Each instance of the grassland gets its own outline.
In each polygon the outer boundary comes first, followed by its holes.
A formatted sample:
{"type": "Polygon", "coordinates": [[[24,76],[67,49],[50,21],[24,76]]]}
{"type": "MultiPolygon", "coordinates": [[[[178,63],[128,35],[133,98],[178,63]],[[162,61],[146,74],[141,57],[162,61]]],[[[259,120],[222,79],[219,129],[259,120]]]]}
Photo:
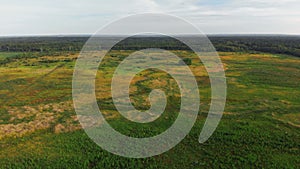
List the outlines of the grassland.
{"type": "MultiPolygon", "coordinates": [[[[260,53],[251,54],[240,52],[220,52],[219,54],[225,67],[228,86],[228,95],[224,115],[217,129],[211,138],[203,144],[198,144],[198,137],[206,117],[210,101],[210,89],[209,79],[203,66],[191,52],[175,50],[173,52],[184,58],[191,58],[192,62],[191,68],[199,85],[201,105],[197,122],[188,136],[178,145],[166,153],[146,159],[131,159],[117,156],[103,150],[90,140],[79,124],[72,103],[72,77],[75,60],[78,54],[16,58],[0,66],[0,168],[300,168],[300,58],[276,54],[260,53]]],[[[112,74],[119,62],[127,56],[131,51],[116,51],[109,52],[101,64],[98,73],[96,85],[96,91],[98,102],[108,121],[116,130],[128,135],[138,137],[148,137],[160,133],[169,127],[176,118],[179,102],[175,82],[165,73],[153,70],[146,70],[137,75],[131,85],[131,98],[137,109],[143,110],[149,108],[149,103],[146,98],[152,87],[164,89],[170,101],[163,116],[153,123],[145,124],[139,124],[130,122],[118,114],[113,105],[109,91],[112,74]]],[[[14,56],[19,53],[0,53],[0,59],[14,56]]]]}

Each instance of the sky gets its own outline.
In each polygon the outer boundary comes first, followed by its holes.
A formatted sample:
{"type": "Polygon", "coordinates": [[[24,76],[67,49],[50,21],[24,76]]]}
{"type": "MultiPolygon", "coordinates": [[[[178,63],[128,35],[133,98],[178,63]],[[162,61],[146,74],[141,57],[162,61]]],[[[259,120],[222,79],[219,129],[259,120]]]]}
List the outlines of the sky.
{"type": "Polygon", "coordinates": [[[12,0],[8,1],[0,0],[0,36],[23,35],[53,35],[76,34],[93,34],[104,25],[122,17],[134,14],[149,12],[171,14],[182,18],[190,22],[200,28],[205,34],[300,34],[300,0],[25,0],[12,0]]]}

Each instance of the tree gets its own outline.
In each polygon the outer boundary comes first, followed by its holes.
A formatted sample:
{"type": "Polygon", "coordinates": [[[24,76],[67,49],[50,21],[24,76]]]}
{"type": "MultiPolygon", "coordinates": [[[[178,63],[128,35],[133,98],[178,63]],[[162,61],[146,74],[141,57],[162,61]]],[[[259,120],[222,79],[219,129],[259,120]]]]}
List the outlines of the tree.
{"type": "Polygon", "coordinates": [[[180,59],[179,64],[184,64],[185,63],[187,65],[191,65],[192,64],[192,60],[189,58],[185,58],[181,60],[180,59]]]}

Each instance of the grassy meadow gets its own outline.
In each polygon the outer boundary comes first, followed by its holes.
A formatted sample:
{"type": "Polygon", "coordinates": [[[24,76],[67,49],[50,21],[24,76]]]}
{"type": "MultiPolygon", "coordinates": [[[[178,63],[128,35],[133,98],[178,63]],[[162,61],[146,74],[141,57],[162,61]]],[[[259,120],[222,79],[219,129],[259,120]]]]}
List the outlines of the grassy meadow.
{"type": "MultiPolygon", "coordinates": [[[[227,79],[227,101],[223,117],[217,129],[205,144],[198,144],[199,135],[206,118],[210,102],[210,84],[208,76],[203,65],[190,51],[178,50],[172,50],[172,52],[183,58],[190,58],[193,63],[189,66],[198,81],[201,101],[198,119],[188,136],[180,143],[169,151],[154,157],[142,159],[131,159],[114,155],[100,148],[86,135],[78,121],[72,102],[72,80],[73,70],[78,53],[73,52],[50,55],[39,55],[35,52],[30,52],[24,57],[14,57],[22,55],[22,52],[0,52],[0,61],[6,58],[13,58],[0,63],[0,168],[296,168],[300,168],[300,58],[282,54],[274,54],[259,52],[218,52],[224,65],[227,79]]],[[[155,121],[148,124],[139,124],[128,121],[117,112],[112,102],[110,90],[110,82],[116,66],[132,51],[120,50],[113,50],[108,53],[99,67],[96,83],[96,92],[98,104],[109,122],[115,129],[124,134],[135,137],[149,137],[160,133],[172,125],[177,116],[180,100],[176,83],[168,74],[157,70],[146,70],[137,75],[131,83],[130,96],[134,106],[141,111],[149,109],[148,93],[154,88],[159,88],[165,91],[168,97],[168,103],[165,111],[162,116],[155,121]]]]}

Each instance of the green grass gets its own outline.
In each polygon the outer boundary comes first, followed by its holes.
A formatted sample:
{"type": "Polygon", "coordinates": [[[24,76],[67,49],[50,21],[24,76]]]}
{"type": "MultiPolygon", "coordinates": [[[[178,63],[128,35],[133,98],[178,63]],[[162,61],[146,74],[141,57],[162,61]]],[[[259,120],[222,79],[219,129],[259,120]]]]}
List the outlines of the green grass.
{"type": "MultiPolygon", "coordinates": [[[[300,118],[300,59],[294,57],[261,53],[257,54],[239,53],[219,53],[225,66],[228,86],[226,106],[223,117],[217,129],[209,140],[203,144],[198,144],[198,138],[202,127],[205,121],[210,101],[210,83],[202,64],[192,53],[185,51],[172,51],[180,56],[192,59],[191,69],[196,76],[199,86],[201,101],[198,119],[194,127],[185,139],[171,150],[160,155],[144,159],[130,159],[114,155],[100,148],[78,127],[78,123],[74,119],[75,113],[72,105],[71,84],[75,55],[67,56],[49,56],[34,58],[20,58],[15,62],[0,66],[0,129],[6,129],[10,125],[19,125],[12,129],[20,132],[8,132],[0,131],[0,168],[300,168],[300,132],[299,128],[300,118]],[[64,125],[66,132],[56,132],[58,124],[64,125]],[[30,123],[31,121],[44,122],[39,126],[30,123]]],[[[169,101],[166,109],[162,116],[155,121],[148,124],[141,124],[128,121],[117,113],[111,99],[110,86],[112,75],[116,67],[131,51],[112,51],[103,61],[98,73],[96,84],[96,90],[97,100],[110,124],[118,131],[124,134],[136,137],[149,137],[165,131],[176,119],[180,102],[175,82],[168,75],[156,70],[146,70],[137,75],[131,85],[132,89],[130,96],[136,109],[147,110],[149,105],[146,99],[152,88],[159,88],[167,92],[169,101]]]]}
{"type": "Polygon", "coordinates": [[[17,56],[21,54],[20,52],[0,52],[0,60],[2,60],[6,58],[13,57],[17,56]]]}

